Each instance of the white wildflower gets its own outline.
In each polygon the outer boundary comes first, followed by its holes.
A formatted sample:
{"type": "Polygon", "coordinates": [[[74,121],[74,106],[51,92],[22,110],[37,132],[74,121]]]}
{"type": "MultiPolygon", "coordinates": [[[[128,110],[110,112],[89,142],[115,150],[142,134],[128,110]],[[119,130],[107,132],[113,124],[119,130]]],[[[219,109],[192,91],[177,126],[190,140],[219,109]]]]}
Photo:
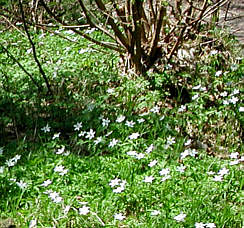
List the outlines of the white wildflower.
{"type": "Polygon", "coordinates": [[[115,92],[114,88],[108,88],[107,91],[108,94],[111,94],[115,92]]]}
{"type": "Polygon", "coordinates": [[[125,116],[121,115],[116,119],[117,124],[118,123],[120,123],[124,121],[125,120],[125,116]]]}
{"type": "Polygon", "coordinates": [[[145,122],[145,119],[141,118],[137,120],[138,123],[142,123],[145,122]]]}
{"type": "Polygon", "coordinates": [[[137,152],[135,151],[129,151],[128,150],[127,155],[132,156],[137,156],[137,152]]]}
{"type": "Polygon", "coordinates": [[[213,181],[220,182],[224,180],[222,178],[224,177],[221,175],[215,175],[213,179],[213,181]]]}
{"type": "Polygon", "coordinates": [[[59,196],[57,197],[52,199],[54,203],[59,203],[63,201],[63,198],[59,196]]]}
{"type": "Polygon", "coordinates": [[[148,165],[150,167],[156,166],[155,165],[159,162],[156,160],[151,161],[148,165]]]}
{"type": "Polygon", "coordinates": [[[85,138],[88,138],[90,140],[94,138],[95,136],[95,131],[92,129],[90,129],[88,133],[87,131],[86,134],[85,138]]]}
{"type": "Polygon", "coordinates": [[[192,140],[191,139],[187,140],[184,144],[185,146],[189,146],[191,144],[192,140]]]}
{"type": "Polygon", "coordinates": [[[160,107],[157,106],[153,107],[151,110],[150,108],[150,112],[155,113],[159,113],[160,109],[160,107]]]}
{"type": "Polygon", "coordinates": [[[100,136],[101,137],[97,137],[95,141],[94,139],[95,146],[96,145],[102,142],[102,137],[100,136]]]}
{"type": "Polygon", "coordinates": [[[215,75],[217,77],[221,76],[222,75],[222,71],[220,70],[216,72],[215,75]]]}
{"type": "Polygon", "coordinates": [[[118,142],[118,140],[114,138],[113,137],[112,142],[111,140],[108,146],[109,147],[114,147],[118,142]]]}
{"type": "Polygon", "coordinates": [[[11,159],[8,160],[6,160],[5,163],[8,167],[11,167],[15,165],[17,163],[11,159]]]}
{"type": "Polygon", "coordinates": [[[229,173],[229,170],[228,169],[224,167],[225,168],[220,169],[217,174],[221,176],[223,176],[229,173]]]}
{"type": "Polygon", "coordinates": [[[204,228],[205,226],[205,224],[201,222],[200,223],[196,222],[198,223],[195,223],[195,228],[204,228]]]}
{"type": "Polygon", "coordinates": [[[185,105],[181,105],[179,109],[178,108],[178,112],[184,112],[186,110],[186,106],[185,105]]]}
{"type": "Polygon", "coordinates": [[[131,140],[136,139],[141,135],[138,133],[132,133],[132,134],[127,137],[131,140]]]}
{"type": "Polygon", "coordinates": [[[58,174],[62,176],[66,174],[67,174],[68,170],[69,169],[64,169],[64,166],[60,165],[61,166],[56,166],[54,169],[54,171],[60,173],[58,174]]]}
{"type": "Polygon", "coordinates": [[[147,155],[148,154],[152,152],[154,148],[154,145],[152,143],[146,150],[147,155]]]}
{"type": "Polygon", "coordinates": [[[82,127],[82,122],[77,122],[74,126],[74,130],[77,131],[79,131],[82,127]]]}
{"type": "Polygon", "coordinates": [[[229,103],[229,100],[223,100],[223,104],[226,105],[230,104],[229,103]]]}
{"type": "Polygon", "coordinates": [[[57,138],[59,138],[61,133],[60,132],[53,135],[55,136],[52,137],[52,141],[53,140],[57,138]]]}
{"type": "Polygon", "coordinates": [[[115,189],[113,189],[113,192],[116,193],[122,193],[120,192],[124,191],[125,187],[124,189],[124,186],[120,186],[115,189]]]}
{"type": "Polygon", "coordinates": [[[131,127],[133,128],[135,124],[135,122],[133,121],[129,121],[127,120],[125,124],[126,126],[131,127]]]}
{"type": "Polygon", "coordinates": [[[199,94],[197,94],[193,96],[192,99],[193,100],[195,100],[199,98],[199,94]]]}
{"type": "Polygon", "coordinates": [[[82,208],[79,208],[79,214],[82,215],[86,215],[90,212],[90,208],[84,205],[82,208]]]}
{"type": "Polygon", "coordinates": [[[59,155],[63,154],[65,150],[65,146],[63,146],[57,150],[56,153],[58,155],[59,155]]]}
{"type": "Polygon", "coordinates": [[[175,137],[170,136],[168,137],[167,138],[167,144],[170,145],[174,144],[175,142],[175,137]]]}
{"type": "Polygon", "coordinates": [[[33,228],[37,227],[36,224],[37,226],[37,221],[38,220],[34,219],[30,221],[29,228],[33,228]]]}
{"type": "Polygon", "coordinates": [[[165,168],[163,169],[158,173],[162,176],[164,175],[168,175],[170,173],[170,169],[169,168],[165,168]]]}
{"type": "Polygon", "coordinates": [[[190,150],[189,151],[189,155],[193,157],[194,157],[199,153],[194,149],[190,150]]]}
{"type": "Polygon", "coordinates": [[[229,165],[232,165],[230,166],[235,165],[236,165],[240,163],[240,160],[233,160],[235,161],[230,161],[229,165]]]}
{"type": "Polygon", "coordinates": [[[174,217],[174,219],[178,222],[183,222],[185,220],[186,216],[187,215],[181,212],[180,214],[174,217]]]}
{"type": "Polygon", "coordinates": [[[176,171],[182,173],[184,173],[185,172],[186,166],[185,166],[181,164],[181,166],[176,167],[176,171]]]}
{"type": "Polygon", "coordinates": [[[45,187],[49,186],[52,182],[52,181],[48,179],[49,180],[45,180],[41,185],[41,186],[45,187]]]}
{"type": "Polygon", "coordinates": [[[154,210],[151,212],[151,216],[156,216],[160,214],[160,211],[156,210],[154,210]]]}
{"type": "Polygon", "coordinates": [[[225,97],[229,94],[225,91],[221,93],[220,94],[221,97],[225,97]]]}
{"type": "Polygon", "coordinates": [[[145,157],[145,154],[141,153],[137,153],[139,154],[136,154],[136,159],[140,160],[141,159],[145,157]]]}
{"type": "Polygon", "coordinates": [[[118,185],[120,185],[121,181],[120,179],[116,178],[114,179],[112,179],[109,184],[112,188],[118,185]]]}
{"type": "Polygon", "coordinates": [[[17,155],[19,154],[16,155],[11,159],[16,162],[21,158],[21,155],[17,155]]]}
{"type": "Polygon", "coordinates": [[[237,159],[239,155],[239,153],[237,152],[233,152],[235,153],[232,153],[228,156],[232,159],[237,159]]]}
{"type": "Polygon", "coordinates": [[[144,180],[142,180],[146,183],[152,183],[152,182],[155,178],[152,176],[146,176],[144,180]]]}
{"type": "Polygon", "coordinates": [[[166,175],[162,177],[161,181],[163,182],[171,178],[171,175],[166,175]]]}
{"type": "Polygon", "coordinates": [[[27,187],[27,183],[26,183],[21,180],[20,181],[15,183],[21,188],[22,189],[23,189],[27,187]]]}
{"type": "Polygon", "coordinates": [[[109,125],[110,121],[107,117],[106,119],[102,119],[102,125],[103,127],[107,127],[109,125]]]}
{"type": "Polygon", "coordinates": [[[118,213],[114,215],[114,219],[121,221],[125,219],[126,218],[122,213],[118,213]]]}
{"type": "Polygon", "coordinates": [[[231,97],[233,95],[239,94],[240,93],[239,89],[234,89],[235,90],[231,93],[231,97]]]}
{"type": "Polygon", "coordinates": [[[229,99],[229,103],[236,104],[237,103],[239,99],[236,97],[231,97],[233,98],[229,99]]]}
{"type": "Polygon", "coordinates": [[[0,166],[0,174],[4,173],[4,166],[0,166]]]}
{"type": "Polygon", "coordinates": [[[215,228],[217,226],[213,223],[207,223],[205,224],[206,228],[215,228]]]}
{"type": "Polygon", "coordinates": [[[44,133],[50,132],[51,129],[49,125],[48,124],[44,127],[40,129],[43,131],[44,131],[44,133]]]}

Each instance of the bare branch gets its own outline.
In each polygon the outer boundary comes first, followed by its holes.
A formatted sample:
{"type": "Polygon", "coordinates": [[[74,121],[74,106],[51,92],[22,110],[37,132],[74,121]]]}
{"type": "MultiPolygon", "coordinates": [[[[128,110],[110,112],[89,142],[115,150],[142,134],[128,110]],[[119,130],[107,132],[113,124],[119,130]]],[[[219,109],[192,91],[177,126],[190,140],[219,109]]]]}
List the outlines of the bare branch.
{"type": "Polygon", "coordinates": [[[25,34],[18,28],[12,23],[11,22],[8,18],[3,15],[2,16],[4,19],[5,20],[15,29],[19,32],[24,36],[27,38],[26,34],[25,34]]]}
{"type": "MultiPolygon", "coordinates": [[[[87,21],[90,25],[92,27],[96,28],[101,31],[105,34],[109,36],[111,38],[116,41],[116,37],[110,33],[107,29],[100,26],[99,25],[99,24],[93,22],[89,15],[88,9],[87,9],[83,3],[83,1],[82,0],[78,0],[79,3],[86,17],[87,21]]],[[[96,18],[94,14],[93,17],[94,18],[96,18]]],[[[91,11],[90,14],[91,15],[92,15],[91,11]]]]}
{"type": "MultiPolygon", "coordinates": [[[[128,42],[126,38],[120,30],[114,21],[114,19],[110,16],[108,16],[107,21],[108,19],[108,23],[112,28],[114,32],[116,37],[117,37],[120,44],[127,49],[129,48],[128,42]]],[[[96,3],[98,7],[104,15],[108,14],[105,6],[101,0],[95,0],[96,3]]]]}
{"type": "Polygon", "coordinates": [[[153,35],[153,37],[150,48],[149,55],[153,57],[155,54],[157,49],[157,45],[159,41],[161,29],[162,29],[163,20],[166,15],[166,9],[163,5],[162,7],[161,5],[160,12],[158,15],[155,25],[155,31],[153,35]]]}
{"type": "Polygon", "coordinates": [[[16,63],[17,63],[17,64],[28,77],[30,77],[30,78],[33,83],[38,89],[40,91],[44,90],[43,89],[42,86],[38,84],[32,76],[24,67],[13,55],[9,52],[7,48],[5,48],[3,44],[0,43],[0,44],[3,49],[12,60],[16,63]]]}
{"type": "MultiPolygon", "coordinates": [[[[120,53],[123,53],[124,51],[120,46],[119,48],[116,44],[112,44],[107,42],[102,42],[95,39],[94,39],[88,35],[80,31],[75,29],[76,28],[71,28],[71,30],[80,35],[89,41],[94,43],[102,47],[103,47],[116,51],[120,53]]],[[[45,9],[47,13],[59,23],[64,26],[69,26],[65,23],[54,14],[45,3],[43,0],[40,0],[40,2],[45,9]]]]}
{"type": "Polygon", "coordinates": [[[29,41],[31,45],[34,59],[38,66],[39,70],[39,71],[43,77],[44,80],[46,84],[48,91],[51,95],[53,94],[51,88],[51,87],[48,80],[46,75],[37,57],[36,50],[35,46],[32,40],[30,35],[26,24],[25,17],[23,9],[22,2],[23,1],[19,0],[19,5],[20,9],[23,22],[25,31],[27,35],[29,41]]]}

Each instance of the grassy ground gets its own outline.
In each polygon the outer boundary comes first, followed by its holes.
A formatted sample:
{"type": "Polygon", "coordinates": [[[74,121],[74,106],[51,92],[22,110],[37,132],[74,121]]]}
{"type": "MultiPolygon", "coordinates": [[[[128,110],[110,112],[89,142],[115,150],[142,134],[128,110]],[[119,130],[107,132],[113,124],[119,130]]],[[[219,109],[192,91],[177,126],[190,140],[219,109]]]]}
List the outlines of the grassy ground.
{"type": "MultiPolygon", "coordinates": [[[[47,74],[55,94],[53,98],[38,94],[35,87],[28,78],[12,61],[4,52],[0,52],[0,110],[1,142],[0,159],[0,224],[13,223],[20,227],[189,227],[215,227],[240,228],[244,226],[243,221],[243,143],[243,79],[244,61],[228,55],[229,51],[212,48],[202,53],[202,57],[190,70],[184,66],[177,70],[167,65],[163,74],[150,73],[149,78],[154,80],[153,86],[148,79],[118,73],[117,57],[110,53],[106,54],[93,49],[83,40],[72,34],[66,34],[77,43],[70,42],[49,34],[36,37],[39,57],[47,74]]],[[[39,83],[43,83],[34,62],[31,57],[31,52],[25,38],[18,34],[2,33],[2,40],[8,40],[7,48],[34,77],[39,83]]]]}

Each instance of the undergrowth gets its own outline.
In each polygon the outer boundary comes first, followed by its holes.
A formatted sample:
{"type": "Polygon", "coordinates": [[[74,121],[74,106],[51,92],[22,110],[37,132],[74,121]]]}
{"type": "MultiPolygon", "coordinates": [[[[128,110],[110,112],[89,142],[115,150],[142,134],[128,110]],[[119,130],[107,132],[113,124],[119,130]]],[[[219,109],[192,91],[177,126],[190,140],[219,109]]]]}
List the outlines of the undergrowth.
{"type": "MultiPolygon", "coordinates": [[[[40,94],[30,80],[2,50],[0,54],[0,125],[1,129],[0,147],[0,198],[1,224],[10,221],[20,227],[181,227],[243,227],[243,221],[243,105],[243,78],[244,60],[232,55],[228,57],[229,49],[225,46],[220,49],[219,45],[207,47],[198,53],[199,61],[193,62],[187,57],[162,67],[163,71],[159,73],[151,72],[146,78],[136,77],[133,73],[123,74],[118,69],[118,57],[106,50],[99,51],[74,34],[60,31],[74,41],[73,43],[50,34],[36,36],[37,52],[55,94],[52,98],[44,93],[40,94]]],[[[38,82],[43,84],[37,68],[31,56],[31,50],[26,39],[18,33],[1,33],[1,41],[15,57],[34,77],[38,82]]]]}

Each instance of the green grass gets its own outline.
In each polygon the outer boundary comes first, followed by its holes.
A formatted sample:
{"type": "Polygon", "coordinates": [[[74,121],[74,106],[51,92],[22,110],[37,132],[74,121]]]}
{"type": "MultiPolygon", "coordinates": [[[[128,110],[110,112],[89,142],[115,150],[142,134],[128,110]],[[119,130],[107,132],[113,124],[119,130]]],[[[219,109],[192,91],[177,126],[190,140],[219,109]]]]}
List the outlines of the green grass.
{"type": "MultiPolygon", "coordinates": [[[[88,49],[88,43],[74,35],[69,35],[72,39],[76,38],[79,43],[72,43],[48,34],[44,38],[36,37],[38,54],[55,93],[53,98],[37,93],[36,89],[27,77],[2,51],[0,55],[0,108],[1,136],[0,141],[3,151],[0,157],[0,222],[12,219],[14,223],[20,227],[28,227],[34,219],[39,227],[197,227],[197,223],[204,223],[206,227],[211,227],[209,223],[213,223],[218,227],[240,228],[244,226],[243,221],[243,146],[242,142],[243,130],[243,80],[244,62],[234,58],[220,68],[219,60],[226,57],[224,51],[211,56],[206,55],[201,61],[193,75],[192,71],[169,69],[162,74],[153,74],[148,76],[155,79],[155,89],[151,88],[150,80],[132,75],[122,75],[118,73],[117,57],[110,52],[108,56],[101,52],[86,52],[79,55],[79,49],[88,49]],[[176,95],[172,95],[172,91],[164,86],[170,84],[175,87],[176,95]],[[117,185],[111,187],[111,180],[120,179],[117,185]],[[182,212],[186,217],[180,221],[175,220],[182,212]],[[189,98],[185,100],[183,87],[187,90],[189,98]],[[45,180],[51,180],[51,185],[42,186],[45,180]],[[115,219],[115,214],[122,214],[122,220],[115,219]],[[215,75],[218,70],[223,71],[219,77],[215,75]],[[11,166],[5,162],[10,160],[15,163],[11,166]],[[21,182],[27,183],[23,188],[19,186],[21,182]],[[134,123],[133,127],[127,126],[128,122],[134,123]],[[19,159],[12,160],[17,155],[22,155],[19,159]],[[118,121],[120,116],[124,116],[124,120],[118,121]],[[82,123],[82,127],[74,126],[78,123],[82,123]],[[58,192],[53,198],[51,192],[58,192]],[[48,124],[50,132],[44,128],[48,124]],[[110,143],[117,140],[114,146],[110,143]]],[[[26,39],[15,33],[4,33],[1,40],[8,40],[9,51],[31,72],[39,83],[43,82],[32,59],[26,52],[29,48],[26,39]]]]}

